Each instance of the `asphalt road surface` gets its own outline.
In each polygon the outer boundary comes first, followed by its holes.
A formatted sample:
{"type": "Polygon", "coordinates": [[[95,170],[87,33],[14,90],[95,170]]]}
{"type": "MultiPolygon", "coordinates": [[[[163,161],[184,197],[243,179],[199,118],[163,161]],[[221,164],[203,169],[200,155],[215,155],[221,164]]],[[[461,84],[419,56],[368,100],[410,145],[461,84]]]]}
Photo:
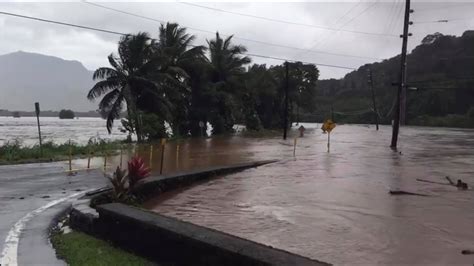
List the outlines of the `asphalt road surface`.
{"type": "Polygon", "coordinates": [[[106,183],[103,173],[97,170],[77,172],[74,176],[69,176],[64,170],[68,168],[65,162],[57,162],[53,163],[33,164],[0,166],[0,265],[59,265],[64,263],[56,259],[54,252],[48,240],[48,228],[53,218],[67,207],[73,199],[89,190],[103,187],[106,183]]]}

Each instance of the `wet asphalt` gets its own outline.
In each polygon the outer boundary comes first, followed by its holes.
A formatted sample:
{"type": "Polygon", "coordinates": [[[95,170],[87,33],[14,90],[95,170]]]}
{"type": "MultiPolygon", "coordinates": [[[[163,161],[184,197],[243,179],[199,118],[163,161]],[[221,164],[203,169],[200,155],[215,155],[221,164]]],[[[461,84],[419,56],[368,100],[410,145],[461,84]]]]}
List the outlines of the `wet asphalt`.
{"type": "MultiPolygon", "coordinates": [[[[0,250],[5,250],[5,240],[9,232],[16,222],[29,213],[51,202],[71,195],[78,192],[105,186],[106,182],[102,172],[97,170],[85,171],[78,171],[74,176],[69,176],[65,170],[68,165],[64,162],[16,165],[0,166],[0,250]]],[[[48,239],[48,232],[49,226],[54,217],[70,205],[70,200],[50,208],[29,220],[20,235],[18,251],[18,265],[61,265],[63,261],[57,260],[48,239]]]]}

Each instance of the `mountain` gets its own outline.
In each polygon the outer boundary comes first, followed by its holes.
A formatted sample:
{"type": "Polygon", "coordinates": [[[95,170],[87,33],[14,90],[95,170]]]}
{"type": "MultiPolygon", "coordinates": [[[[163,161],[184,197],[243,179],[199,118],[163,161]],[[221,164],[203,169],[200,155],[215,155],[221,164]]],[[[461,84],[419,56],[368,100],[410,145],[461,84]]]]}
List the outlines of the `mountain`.
{"type": "MultiPolygon", "coordinates": [[[[465,31],[462,36],[451,36],[438,33],[427,35],[419,46],[413,49],[407,58],[407,99],[406,118],[407,124],[418,125],[462,127],[474,127],[474,31],[465,31]]],[[[400,55],[380,62],[364,65],[357,70],[347,74],[344,78],[318,81],[319,120],[330,116],[331,104],[334,111],[335,119],[342,122],[363,123],[372,123],[375,119],[372,111],[372,103],[371,92],[368,82],[368,71],[372,70],[378,111],[382,122],[389,124],[392,118],[397,89],[392,83],[398,82],[400,64],[400,55]]]]}
{"type": "Polygon", "coordinates": [[[87,111],[97,109],[97,103],[92,103],[86,99],[86,93],[93,86],[92,76],[92,72],[86,69],[80,62],[66,60],[56,57],[33,53],[19,51],[14,53],[6,54],[0,56],[0,96],[0,109],[17,110],[34,110],[34,102],[40,102],[41,110],[52,110],[71,109],[75,111],[87,111]]]}

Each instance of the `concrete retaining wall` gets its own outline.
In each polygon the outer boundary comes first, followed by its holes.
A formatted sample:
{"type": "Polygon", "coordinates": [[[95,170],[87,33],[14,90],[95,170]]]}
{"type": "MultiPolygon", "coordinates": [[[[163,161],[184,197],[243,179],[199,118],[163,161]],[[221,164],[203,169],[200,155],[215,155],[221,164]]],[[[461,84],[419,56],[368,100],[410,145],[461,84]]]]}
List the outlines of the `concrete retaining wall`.
{"type": "MultiPolygon", "coordinates": [[[[324,263],[293,254],[214,230],[122,204],[117,203],[101,204],[107,202],[109,191],[105,191],[74,203],[70,215],[70,225],[73,229],[82,231],[112,242],[119,246],[164,265],[329,265],[324,263]],[[91,202],[94,203],[95,209],[90,207],[91,202]]],[[[148,178],[135,189],[134,194],[140,201],[144,201],[161,193],[197,183],[217,176],[267,164],[275,161],[260,161],[229,166],[209,168],[198,171],[148,178]]]]}
{"type": "Polygon", "coordinates": [[[302,265],[329,265],[324,263],[276,249],[214,230],[150,212],[118,203],[100,205],[97,209],[99,213],[100,235],[120,246],[145,256],[161,264],[170,265],[302,265]]]}

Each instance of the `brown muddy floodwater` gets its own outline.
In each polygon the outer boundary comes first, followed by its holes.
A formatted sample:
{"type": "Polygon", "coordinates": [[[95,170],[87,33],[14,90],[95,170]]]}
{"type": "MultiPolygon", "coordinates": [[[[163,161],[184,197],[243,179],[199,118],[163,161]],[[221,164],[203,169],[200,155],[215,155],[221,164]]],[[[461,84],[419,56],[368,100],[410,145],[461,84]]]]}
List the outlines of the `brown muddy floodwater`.
{"type": "MultiPolygon", "coordinates": [[[[262,138],[232,137],[201,140],[189,140],[181,145],[184,160],[178,168],[189,169],[196,166],[214,165],[262,159],[280,159],[279,162],[219,178],[175,193],[156,198],[146,203],[145,207],[162,214],[219,230],[271,246],[338,265],[343,264],[361,264],[365,265],[386,264],[473,265],[474,255],[461,255],[462,249],[474,249],[474,191],[458,191],[455,187],[416,181],[417,178],[446,183],[444,176],[448,175],[474,185],[474,130],[409,127],[402,127],[399,154],[388,147],[391,134],[391,127],[383,127],[377,132],[371,127],[351,125],[339,125],[331,135],[331,153],[326,152],[326,135],[321,134],[320,130],[308,130],[306,136],[298,141],[296,157],[293,157],[293,138],[283,142],[279,136],[262,138]],[[387,193],[391,188],[426,194],[431,196],[392,196],[387,193]]],[[[164,169],[177,170],[169,162],[164,169]]],[[[306,124],[307,128],[315,128],[315,124],[306,124]]]]}

